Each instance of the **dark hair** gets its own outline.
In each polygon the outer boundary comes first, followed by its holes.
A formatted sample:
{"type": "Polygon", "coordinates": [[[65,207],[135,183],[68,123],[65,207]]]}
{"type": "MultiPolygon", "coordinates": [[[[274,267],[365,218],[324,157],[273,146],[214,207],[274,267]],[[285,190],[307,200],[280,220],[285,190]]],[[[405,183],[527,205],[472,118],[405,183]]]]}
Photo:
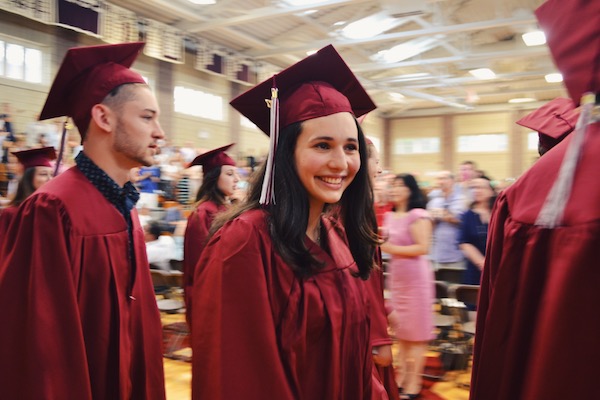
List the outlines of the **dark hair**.
{"type": "Polygon", "coordinates": [[[149,221],[147,225],[147,232],[151,235],[157,239],[160,237],[163,231],[161,224],[157,221],[149,221]]]}
{"type": "Polygon", "coordinates": [[[195,201],[200,202],[211,201],[218,205],[221,205],[225,203],[225,196],[223,192],[218,188],[218,182],[221,172],[221,166],[218,166],[208,172],[203,176],[203,180],[201,185],[197,193],[195,201]]]}
{"type": "MultiPolygon", "coordinates": [[[[133,89],[140,86],[144,87],[148,87],[148,85],[144,83],[124,83],[113,88],[104,98],[100,103],[107,106],[117,113],[121,113],[124,104],[133,100],[136,98],[137,94],[133,89]]],[[[85,132],[80,132],[81,139],[82,144],[87,135],[87,131],[89,127],[85,127],[85,132]]]]}
{"type": "Polygon", "coordinates": [[[36,167],[30,167],[25,170],[21,178],[18,183],[17,189],[14,197],[9,204],[12,206],[18,206],[28,197],[36,191],[33,185],[33,181],[36,171],[36,167]]]}
{"type": "MultiPolygon", "coordinates": [[[[307,277],[316,274],[324,264],[313,257],[305,245],[305,235],[309,214],[309,205],[307,193],[299,178],[296,170],[294,154],[298,137],[302,131],[302,123],[298,122],[290,125],[281,130],[274,161],[276,166],[274,185],[276,203],[266,207],[271,238],[277,251],[299,277],[307,277]]],[[[374,256],[378,238],[375,228],[376,222],[371,185],[367,169],[367,155],[365,138],[359,124],[355,121],[358,131],[361,166],[354,179],[345,191],[336,207],[336,214],[343,222],[351,252],[358,268],[357,275],[366,280],[374,266],[374,256]]],[[[266,169],[266,162],[250,178],[250,188],[247,201],[216,217],[211,230],[211,234],[215,232],[226,222],[248,210],[260,208],[259,201],[262,189],[262,184],[266,169]]]]}
{"type": "Polygon", "coordinates": [[[395,176],[394,180],[402,180],[404,184],[410,191],[410,195],[408,201],[407,207],[407,211],[417,208],[426,208],[426,198],[419,186],[414,176],[410,174],[399,174],[395,176]]]}

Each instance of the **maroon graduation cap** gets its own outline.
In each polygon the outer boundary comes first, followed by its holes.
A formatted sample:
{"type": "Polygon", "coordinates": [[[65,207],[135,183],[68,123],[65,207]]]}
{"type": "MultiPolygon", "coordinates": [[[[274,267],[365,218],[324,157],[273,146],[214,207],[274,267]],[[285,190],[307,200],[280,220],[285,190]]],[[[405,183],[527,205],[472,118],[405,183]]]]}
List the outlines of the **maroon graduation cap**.
{"type": "Polygon", "coordinates": [[[202,165],[203,169],[203,173],[205,174],[216,168],[224,165],[228,165],[235,166],[236,162],[224,152],[234,145],[235,143],[230,144],[214,149],[204,153],[196,157],[187,167],[188,168],[195,165],[202,165]]]}
{"type": "Polygon", "coordinates": [[[563,82],[569,93],[570,98],[579,106],[582,94],[589,92],[596,93],[600,92],[600,1],[594,0],[549,0],[538,8],[535,12],[540,26],[544,32],[556,66],[563,76],[563,82]]]}
{"type": "Polygon", "coordinates": [[[372,111],[376,106],[358,80],[333,46],[329,45],[261,83],[237,97],[230,102],[233,107],[255,124],[265,133],[270,136],[270,149],[260,203],[266,205],[274,203],[273,182],[274,167],[273,162],[280,129],[284,128],[294,123],[342,112],[349,112],[358,117],[372,111]]]}
{"type": "Polygon", "coordinates": [[[538,132],[540,144],[546,149],[552,148],[574,130],[579,116],[575,110],[576,106],[572,100],[564,98],[556,98],[517,121],[517,124],[538,132]]]}
{"type": "Polygon", "coordinates": [[[39,118],[41,120],[57,117],[68,116],[72,118],[81,135],[85,136],[91,117],[90,113],[93,106],[99,103],[115,88],[126,83],[146,83],[141,75],[129,69],[144,46],[143,42],[128,43],[71,48],[67,52],[52,85],[39,118]]]}
{"type": "Polygon", "coordinates": [[[16,156],[18,160],[23,166],[25,170],[34,167],[40,166],[47,167],[51,167],[50,161],[56,159],[56,152],[54,147],[45,147],[41,148],[37,148],[14,152],[12,153],[16,156]]]}

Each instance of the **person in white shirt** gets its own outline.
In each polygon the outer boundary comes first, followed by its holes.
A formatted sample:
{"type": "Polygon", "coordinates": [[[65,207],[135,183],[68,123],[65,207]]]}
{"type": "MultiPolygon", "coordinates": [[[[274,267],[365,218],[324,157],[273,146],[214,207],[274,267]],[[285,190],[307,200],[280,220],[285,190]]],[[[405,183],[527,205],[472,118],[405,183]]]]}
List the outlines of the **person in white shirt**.
{"type": "Polygon", "coordinates": [[[176,244],[174,240],[171,236],[162,234],[162,229],[160,225],[157,221],[151,221],[144,226],[147,255],[148,261],[151,268],[170,271],[170,260],[176,258],[176,244]]]}

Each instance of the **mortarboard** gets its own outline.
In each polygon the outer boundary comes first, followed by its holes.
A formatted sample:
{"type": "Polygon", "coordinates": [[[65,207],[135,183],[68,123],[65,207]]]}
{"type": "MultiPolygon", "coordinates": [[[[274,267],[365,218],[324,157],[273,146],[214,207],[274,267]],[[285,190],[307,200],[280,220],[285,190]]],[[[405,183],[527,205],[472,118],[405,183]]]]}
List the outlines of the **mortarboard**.
{"type": "Polygon", "coordinates": [[[56,152],[54,147],[45,147],[41,148],[37,148],[14,152],[12,153],[16,156],[18,160],[23,166],[25,170],[34,167],[40,166],[47,167],[51,167],[50,161],[56,159],[56,152]]]}
{"type": "Polygon", "coordinates": [[[279,130],[294,123],[342,112],[350,112],[357,118],[377,108],[356,77],[332,45],[329,45],[252,88],[231,101],[232,106],[255,124],[265,133],[270,136],[270,149],[260,203],[267,204],[274,203],[273,182],[274,167],[273,161],[278,139],[279,130]]]}
{"type": "Polygon", "coordinates": [[[202,165],[203,169],[203,173],[205,174],[217,167],[228,165],[235,166],[236,162],[224,152],[234,145],[235,143],[230,144],[214,149],[204,153],[196,157],[187,167],[188,168],[195,165],[202,165]]]}
{"type": "Polygon", "coordinates": [[[564,84],[568,91],[571,98],[578,106],[583,94],[587,92],[600,93],[600,1],[594,0],[549,0],[538,8],[535,12],[540,25],[544,32],[556,66],[563,76],[564,84]]]}
{"type": "Polygon", "coordinates": [[[564,98],[556,98],[534,111],[528,114],[515,123],[538,132],[541,145],[546,149],[550,149],[561,141],[568,134],[574,130],[577,122],[578,116],[574,102],[572,100],[564,98]]]}
{"type": "Polygon", "coordinates": [[[64,116],[68,116],[72,118],[83,138],[85,134],[91,118],[90,112],[93,106],[99,103],[116,87],[126,83],[145,83],[141,75],[129,69],[143,47],[143,42],[81,47],[72,48],[68,50],[58,71],[50,90],[44,106],[39,116],[40,120],[64,116]]]}

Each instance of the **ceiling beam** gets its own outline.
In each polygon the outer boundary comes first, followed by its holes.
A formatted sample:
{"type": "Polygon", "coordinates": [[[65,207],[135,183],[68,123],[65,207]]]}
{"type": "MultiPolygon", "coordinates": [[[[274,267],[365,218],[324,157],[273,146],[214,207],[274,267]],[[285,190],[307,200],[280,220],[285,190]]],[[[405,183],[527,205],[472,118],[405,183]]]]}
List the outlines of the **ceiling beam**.
{"type": "Polygon", "coordinates": [[[357,39],[328,39],[319,41],[315,41],[303,46],[292,47],[275,49],[271,51],[259,52],[249,52],[249,55],[255,58],[264,58],[276,56],[281,54],[295,52],[302,53],[315,48],[323,47],[329,44],[334,44],[338,49],[359,44],[372,43],[388,41],[440,34],[447,35],[457,33],[517,25],[525,24],[533,24],[537,23],[535,17],[517,17],[515,18],[498,19],[446,26],[438,26],[422,29],[382,34],[376,36],[371,38],[357,39]]]}
{"type": "Polygon", "coordinates": [[[261,20],[291,15],[315,9],[324,9],[333,7],[337,7],[349,4],[353,5],[368,2],[377,2],[374,0],[330,0],[324,2],[301,6],[275,7],[267,7],[259,8],[240,16],[214,20],[200,25],[184,22],[177,25],[178,28],[193,33],[199,33],[205,31],[217,29],[230,26],[235,26],[254,23],[261,20]]]}

